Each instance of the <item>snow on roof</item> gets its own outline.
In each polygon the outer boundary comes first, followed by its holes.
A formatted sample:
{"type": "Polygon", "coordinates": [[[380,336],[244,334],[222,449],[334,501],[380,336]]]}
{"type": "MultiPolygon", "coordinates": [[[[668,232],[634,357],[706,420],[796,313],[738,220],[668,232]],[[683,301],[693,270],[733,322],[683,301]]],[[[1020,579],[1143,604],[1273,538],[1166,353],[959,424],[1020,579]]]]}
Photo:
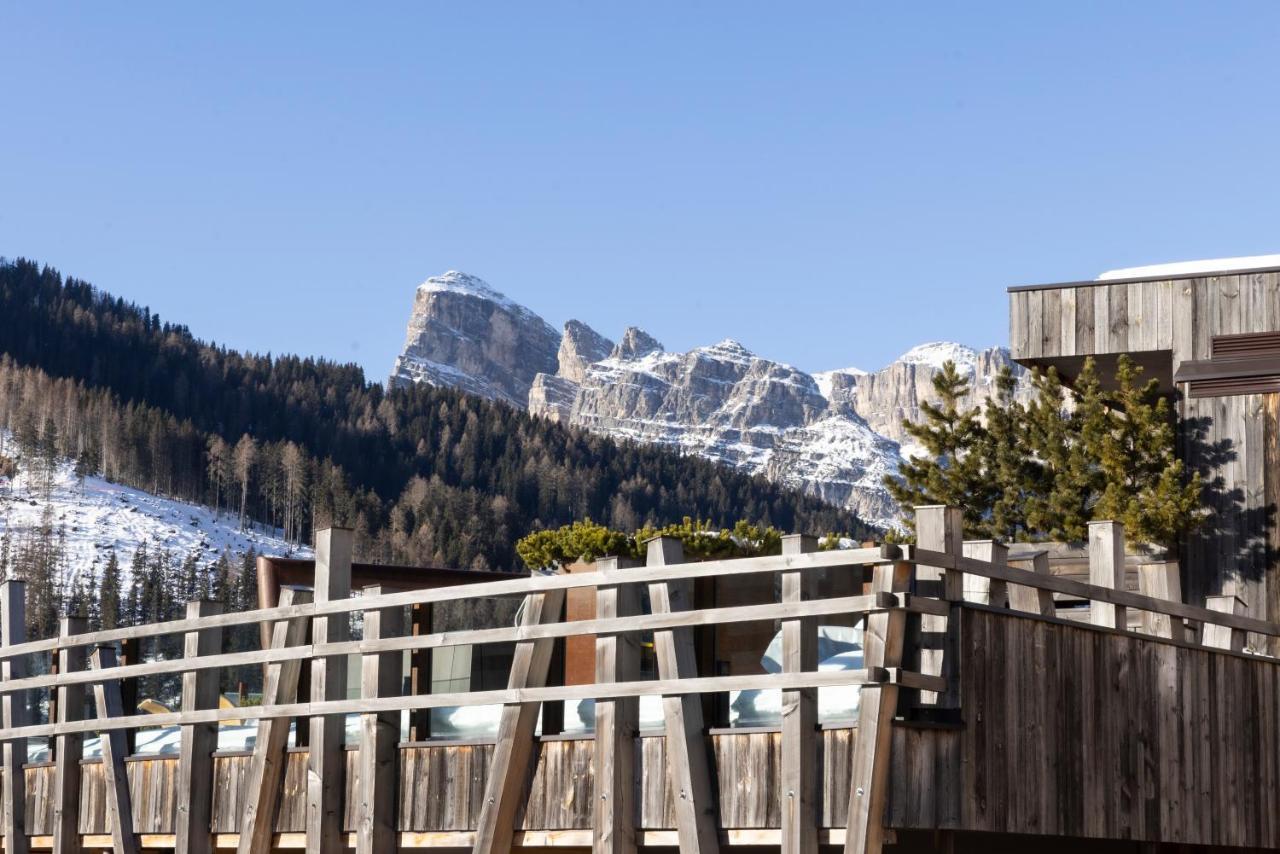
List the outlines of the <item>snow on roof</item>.
{"type": "Polygon", "coordinates": [[[1097,281],[1118,279],[1183,276],[1192,274],[1280,267],[1280,254],[1263,255],[1186,261],[1117,269],[1106,271],[1097,277],[1097,281]]]}

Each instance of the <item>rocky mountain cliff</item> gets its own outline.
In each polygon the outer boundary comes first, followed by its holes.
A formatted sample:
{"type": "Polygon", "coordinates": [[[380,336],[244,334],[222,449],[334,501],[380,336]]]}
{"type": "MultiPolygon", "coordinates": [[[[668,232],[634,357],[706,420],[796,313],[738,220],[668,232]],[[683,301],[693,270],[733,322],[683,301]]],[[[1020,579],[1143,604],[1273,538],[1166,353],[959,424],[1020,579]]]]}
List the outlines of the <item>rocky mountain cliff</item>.
{"type": "MultiPolygon", "coordinates": [[[[769,478],[852,510],[868,521],[884,525],[896,517],[896,508],[882,482],[913,449],[901,420],[920,421],[922,403],[932,398],[931,379],[947,359],[971,377],[975,405],[990,396],[998,370],[1011,363],[1007,349],[996,347],[981,351],[950,342],[920,345],[876,372],[847,369],[812,374],[760,357],[733,339],[675,354],[641,329],[628,327],[616,345],[577,319],[568,321],[559,337],[544,320],[472,276],[451,272],[420,285],[408,329],[405,351],[397,360],[391,381],[450,385],[526,408],[532,413],[614,437],[677,447],[769,478]]],[[[1013,365],[1020,378],[1019,396],[1030,396],[1024,371],[1013,365]]]]}

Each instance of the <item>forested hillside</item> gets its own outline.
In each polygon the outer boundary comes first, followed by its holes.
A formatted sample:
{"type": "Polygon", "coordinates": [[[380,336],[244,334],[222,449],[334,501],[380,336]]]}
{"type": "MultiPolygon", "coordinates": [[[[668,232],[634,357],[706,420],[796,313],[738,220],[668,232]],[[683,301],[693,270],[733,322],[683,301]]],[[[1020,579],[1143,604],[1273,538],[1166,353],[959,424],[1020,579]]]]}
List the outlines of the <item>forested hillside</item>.
{"type": "Polygon", "coordinates": [[[308,541],[313,526],[332,522],[356,527],[358,555],[367,560],[502,568],[518,565],[513,543],[523,533],[588,517],[621,530],[664,524],[691,516],[728,524],[740,519],[790,530],[866,535],[866,527],[847,512],[697,458],[597,437],[454,391],[424,386],[391,390],[367,381],[359,367],[303,357],[244,354],[195,339],[188,329],[31,261],[0,262],[0,428],[11,430],[17,455],[63,455],[76,460],[79,469],[163,494],[228,508],[241,516],[283,528],[289,539],[308,541]]]}

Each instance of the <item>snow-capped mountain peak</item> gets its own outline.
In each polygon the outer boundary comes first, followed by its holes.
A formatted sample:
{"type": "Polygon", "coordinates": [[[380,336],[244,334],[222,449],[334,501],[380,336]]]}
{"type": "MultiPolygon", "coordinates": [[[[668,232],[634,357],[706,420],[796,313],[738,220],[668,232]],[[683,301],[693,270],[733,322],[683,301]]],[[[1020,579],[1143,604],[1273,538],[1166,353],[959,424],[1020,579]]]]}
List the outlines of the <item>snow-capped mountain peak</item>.
{"type": "Polygon", "coordinates": [[[912,348],[897,359],[899,363],[923,365],[940,370],[945,362],[952,361],[958,369],[971,368],[978,362],[979,352],[972,347],[952,342],[929,342],[912,348]]]}
{"type": "Polygon", "coordinates": [[[664,445],[695,453],[809,492],[851,509],[872,523],[889,524],[898,515],[883,481],[913,449],[901,422],[921,420],[921,404],[933,396],[931,377],[950,359],[971,379],[974,406],[991,393],[997,372],[1010,362],[1007,349],[978,350],[953,342],[922,343],[880,370],[871,373],[853,368],[810,374],[756,354],[732,337],[682,353],[666,351],[658,340],[635,325],[624,330],[616,345],[581,321],[568,321],[559,335],[541,318],[474,277],[452,272],[429,280],[420,290],[394,382],[423,381],[452,386],[524,407],[533,413],[621,439],[664,445]]]}

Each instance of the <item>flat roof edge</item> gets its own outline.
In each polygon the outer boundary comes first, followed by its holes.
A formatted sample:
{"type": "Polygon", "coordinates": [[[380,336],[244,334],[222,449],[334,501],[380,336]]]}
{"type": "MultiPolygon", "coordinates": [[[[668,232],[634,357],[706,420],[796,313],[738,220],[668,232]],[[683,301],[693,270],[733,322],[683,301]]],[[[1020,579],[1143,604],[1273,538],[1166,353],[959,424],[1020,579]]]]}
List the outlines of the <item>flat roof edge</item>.
{"type": "Polygon", "coordinates": [[[1222,276],[1263,273],[1280,272],[1280,266],[1270,266],[1268,267],[1251,267],[1189,273],[1160,275],[1140,277],[1074,281],[1011,286],[1006,289],[1008,293],[1045,290],[1091,287],[1120,284],[1212,278],[1222,276]]]}

